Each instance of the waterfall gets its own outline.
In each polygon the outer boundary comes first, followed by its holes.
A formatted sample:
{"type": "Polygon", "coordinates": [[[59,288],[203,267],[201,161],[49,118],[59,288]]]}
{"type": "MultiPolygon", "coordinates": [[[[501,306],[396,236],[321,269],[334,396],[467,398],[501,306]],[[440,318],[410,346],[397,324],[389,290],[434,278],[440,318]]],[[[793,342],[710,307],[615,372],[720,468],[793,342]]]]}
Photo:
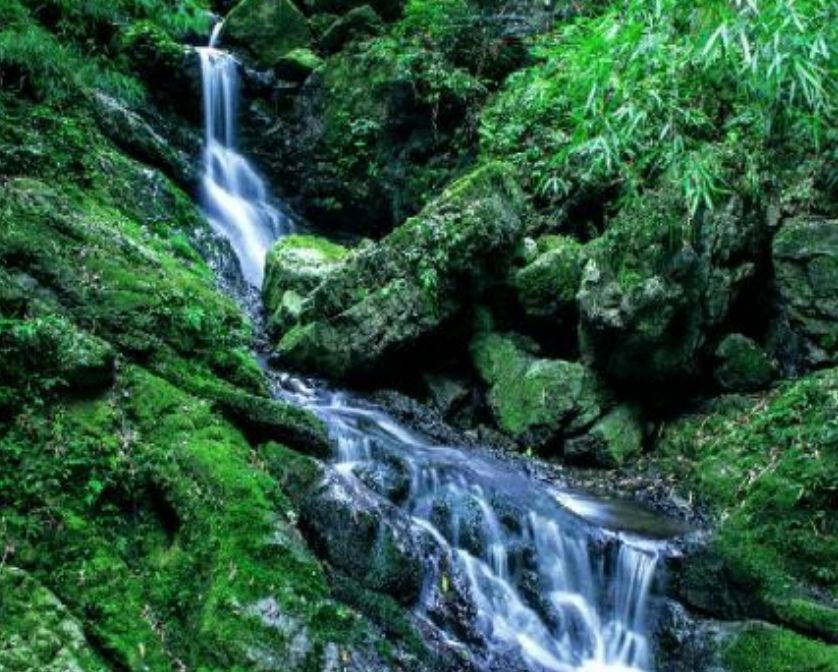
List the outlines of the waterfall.
{"type": "Polygon", "coordinates": [[[261,288],[266,254],[275,240],[290,229],[290,221],[271,202],[265,184],[249,163],[236,149],[236,137],[239,90],[238,64],[230,54],[216,47],[222,23],[215,25],[209,46],[199,49],[202,76],[205,136],[202,194],[204,210],[213,229],[230,242],[238,258],[243,276],[248,283],[261,288]]]}
{"type": "MultiPolygon", "coordinates": [[[[423,589],[413,612],[418,620],[442,633],[439,640],[469,653],[471,668],[484,672],[650,672],[653,668],[650,637],[656,568],[669,547],[661,539],[676,533],[668,528],[655,535],[620,521],[650,516],[622,503],[616,509],[601,499],[555,487],[486,451],[439,445],[415,434],[369,403],[345,393],[335,393],[315,381],[299,381],[286,374],[273,373],[276,396],[317,413],[328,426],[335,450],[331,469],[349,485],[347,492],[363,492],[366,500],[377,498],[399,513],[407,529],[437,550],[425,559],[423,589]],[[360,476],[378,469],[396,469],[407,484],[397,497],[360,476]],[[456,614],[473,614],[473,622],[452,624],[439,611],[454,592],[470,607],[456,614]],[[460,629],[472,633],[458,640],[460,629]]],[[[230,240],[248,283],[260,286],[270,245],[291,226],[270,200],[264,183],[236,149],[236,118],[238,99],[238,66],[232,56],[217,48],[218,25],[209,46],[200,50],[205,115],[204,194],[206,214],[215,230],[230,240]]]]}

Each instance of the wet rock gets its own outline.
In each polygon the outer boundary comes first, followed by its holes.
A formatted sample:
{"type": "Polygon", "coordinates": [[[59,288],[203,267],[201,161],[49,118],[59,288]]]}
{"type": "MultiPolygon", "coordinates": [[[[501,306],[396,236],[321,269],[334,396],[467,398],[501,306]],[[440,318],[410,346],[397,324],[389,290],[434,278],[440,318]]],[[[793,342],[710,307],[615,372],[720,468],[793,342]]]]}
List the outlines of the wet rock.
{"type": "Polygon", "coordinates": [[[708,334],[727,319],[731,307],[753,275],[762,237],[759,218],[735,197],[720,211],[703,213],[696,222],[690,224],[680,196],[674,189],[647,195],[640,203],[625,207],[602,236],[586,246],[587,261],[578,295],[580,315],[580,345],[585,359],[610,378],[632,384],[672,384],[695,381],[701,373],[700,361],[706,352],[708,334]]]}
{"type": "Polygon", "coordinates": [[[310,33],[307,20],[291,0],[243,0],[227,15],[222,36],[223,41],[247,53],[257,65],[263,68],[272,68],[289,52],[295,49],[308,47],[310,42],[310,33]]]}
{"type": "Polygon", "coordinates": [[[198,180],[196,164],[192,157],[174,147],[138,114],[116,99],[98,91],[95,95],[96,119],[103,133],[128,154],[140,161],[160,169],[170,178],[183,187],[190,189],[196,185],[198,180]]]}
{"type": "Polygon", "coordinates": [[[333,454],[325,426],[316,416],[304,409],[282,401],[251,395],[235,389],[220,389],[204,392],[222,412],[246,432],[255,444],[271,440],[287,442],[303,452],[319,457],[327,457],[333,454]]]}
{"type": "Polygon", "coordinates": [[[28,672],[34,670],[45,672],[105,672],[108,668],[86,638],[82,625],[53,593],[39,583],[26,572],[14,567],[0,566],[0,593],[4,596],[0,604],[0,669],[9,672],[28,672]]]}
{"type": "Polygon", "coordinates": [[[643,446],[644,430],[640,408],[630,404],[621,404],[600,419],[582,436],[571,439],[564,444],[564,455],[566,462],[612,468],[621,466],[639,455],[643,446]]]}
{"type": "Polygon", "coordinates": [[[293,235],[282,238],[272,249],[266,261],[265,278],[262,291],[265,308],[268,315],[270,329],[281,332],[291,325],[299,318],[302,307],[302,297],[312,293],[327,276],[331,273],[346,259],[348,252],[344,247],[315,236],[305,235],[293,235]]]}
{"type": "Polygon", "coordinates": [[[771,361],[764,351],[752,340],[740,334],[732,334],[725,337],[720,343],[715,352],[715,357],[717,365],[713,375],[720,387],[728,391],[751,391],[760,389],[769,385],[775,374],[775,369],[771,361]]]}
{"type": "Polygon", "coordinates": [[[431,403],[444,417],[448,417],[460,407],[467,402],[472,393],[466,381],[440,373],[423,374],[422,379],[427,390],[431,403]]]}
{"type": "Polygon", "coordinates": [[[516,438],[520,444],[528,447],[545,448],[554,444],[564,436],[578,433],[593,423],[609,404],[608,397],[593,372],[580,363],[541,358],[534,354],[534,345],[521,337],[511,334],[486,333],[477,336],[471,346],[472,358],[477,371],[488,387],[488,403],[499,428],[516,438]]]}
{"type": "Polygon", "coordinates": [[[772,246],[772,258],[776,284],[780,295],[781,309],[790,324],[792,331],[798,335],[802,342],[804,364],[811,366],[834,361],[838,352],[838,220],[800,217],[785,222],[775,237],[772,246]]]}
{"type": "Polygon", "coordinates": [[[353,8],[344,15],[338,18],[323,34],[318,41],[321,47],[326,53],[334,53],[343,49],[346,44],[352,41],[364,39],[381,33],[384,29],[384,24],[378,14],[368,5],[353,8]]]}
{"type": "Polygon", "coordinates": [[[413,604],[421,592],[425,570],[424,559],[432,550],[427,536],[418,534],[408,520],[391,505],[376,500],[335,475],[326,471],[324,479],[308,493],[300,514],[300,523],[310,541],[321,556],[334,566],[357,580],[367,589],[387,594],[402,604],[413,604]]]}
{"type": "Polygon", "coordinates": [[[494,265],[510,253],[521,231],[524,205],[519,188],[510,171],[504,164],[489,164],[452,184],[438,199],[377,244],[368,246],[353,254],[306,298],[298,324],[283,336],[276,349],[280,359],[288,364],[338,377],[368,372],[409,352],[422,339],[435,334],[482,291],[494,265]]]}

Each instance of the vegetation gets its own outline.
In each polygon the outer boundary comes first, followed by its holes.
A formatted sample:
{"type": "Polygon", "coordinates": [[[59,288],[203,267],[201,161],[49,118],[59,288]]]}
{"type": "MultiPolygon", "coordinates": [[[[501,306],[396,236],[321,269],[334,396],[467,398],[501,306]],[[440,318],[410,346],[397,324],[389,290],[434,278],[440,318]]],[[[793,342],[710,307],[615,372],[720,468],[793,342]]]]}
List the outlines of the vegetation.
{"type": "MultiPolygon", "coordinates": [[[[790,168],[833,146],[838,98],[835,49],[838,27],[834,3],[823,0],[795,2],[788,0],[704,0],[692,3],[662,1],[617,3],[597,17],[584,18],[543,37],[534,49],[540,65],[515,73],[482,117],[481,134],[483,153],[508,158],[521,167],[532,195],[553,208],[584,193],[598,198],[617,185],[625,195],[639,194],[665,174],[679,184],[690,213],[717,205],[732,191],[759,197],[782,181],[782,167],[790,168]]],[[[835,181],[834,173],[824,178],[835,181]]]]}
{"type": "Polygon", "coordinates": [[[668,590],[697,613],[735,622],[719,646],[728,672],[832,671],[837,665],[838,591],[835,475],[838,470],[838,5],[828,0],[628,0],[544,3],[539,0],[215,0],[0,0],[0,618],[0,668],[12,670],[322,670],[421,670],[430,657],[406,605],[421,589],[419,550],[411,556],[371,511],[315,496],[331,448],[325,425],[307,410],[271,397],[271,382],[252,353],[255,325],[217,285],[227,247],[215,239],[195,202],[200,141],[197,68],[191,44],[206,43],[213,11],[230,15],[224,38],[243,63],[242,146],[314,224],[314,234],[288,236],[270,253],[262,297],[278,361],[318,374],[372,385],[382,380],[416,396],[434,379],[457,400],[438,407],[462,431],[572,464],[613,469],[634,484],[651,474],[706,512],[712,533],[675,568],[668,590]]]}

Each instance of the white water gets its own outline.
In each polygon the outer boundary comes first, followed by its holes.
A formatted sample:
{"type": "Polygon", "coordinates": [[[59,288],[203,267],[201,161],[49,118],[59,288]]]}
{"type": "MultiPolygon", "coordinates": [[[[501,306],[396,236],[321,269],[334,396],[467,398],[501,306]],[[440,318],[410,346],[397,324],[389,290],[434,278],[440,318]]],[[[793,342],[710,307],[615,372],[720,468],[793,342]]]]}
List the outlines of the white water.
{"type": "MultiPolygon", "coordinates": [[[[430,538],[439,552],[426,560],[424,587],[415,609],[417,617],[442,631],[442,641],[468,651],[472,666],[481,671],[584,672],[652,672],[650,603],[658,561],[667,545],[635,534],[616,531],[614,506],[583,495],[558,490],[482,452],[438,445],[417,436],[371,405],[279,375],[277,395],[314,411],[326,421],[336,447],[335,470],[351,487],[383,499],[387,493],[373,492],[358,476],[365,469],[395,461],[409,476],[409,491],[395,503],[418,537],[430,538]],[[480,642],[462,642],[438,617],[437,606],[449,598],[449,574],[475,615],[471,628],[480,635],[480,642]]],[[[218,28],[209,47],[201,50],[206,131],[204,194],[207,214],[214,228],[231,241],[247,281],[258,287],[262,281],[265,256],[272,242],[287,231],[288,222],[269,202],[264,184],[235,148],[238,85],[235,59],[215,46],[218,28]]]]}
{"type": "Polygon", "coordinates": [[[271,246],[279,236],[289,232],[291,222],[271,203],[264,183],[244,157],[236,151],[236,121],[239,99],[238,64],[231,55],[215,47],[222,23],[215,26],[209,47],[199,49],[202,73],[205,133],[203,190],[202,195],[205,212],[214,230],[229,240],[234,249],[246,281],[257,288],[262,284],[266,255],[271,246]]]}

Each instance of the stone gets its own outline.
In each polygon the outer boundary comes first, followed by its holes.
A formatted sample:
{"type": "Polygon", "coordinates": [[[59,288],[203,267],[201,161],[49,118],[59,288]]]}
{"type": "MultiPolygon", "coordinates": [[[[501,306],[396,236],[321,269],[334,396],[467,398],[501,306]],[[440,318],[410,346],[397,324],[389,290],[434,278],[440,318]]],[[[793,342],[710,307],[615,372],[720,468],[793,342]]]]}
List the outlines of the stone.
{"type": "Polygon", "coordinates": [[[423,340],[436,333],[479,295],[492,274],[490,269],[511,252],[521,233],[524,204],[521,191],[509,167],[492,162],[450,185],[436,201],[377,243],[365,247],[349,257],[306,297],[298,324],[282,336],[275,353],[286,364],[341,378],[371,371],[416,347],[423,340]]]}
{"type": "Polygon", "coordinates": [[[741,334],[730,334],[721,341],[715,351],[716,367],[714,374],[715,379],[721,388],[727,391],[754,391],[765,387],[770,384],[775,374],[775,367],[763,349],[751,339],[741,334]]]}
{"type": "Polygon", "coordinates": [[[835,361],[838,354],[838,220],[806,217],[799,217],[784,222],[772,243],[772,259],[776,286],[780,297],[781,307],[793,330],[803,341],[805,363],[811,366],[835,361]]]}
{"type": "Polygon", "coordinates": [[[754,277],[763,232],[756,214],[749,212],[741,200],[734,198],[717,211],[702,213],[695,222],[689,219],[679,193],[673,188],[646,195],[637,203],[627,205],[611,223],[605,234],[586,245],[587,260],[578,295],[580,348],[585,360],[607,377],[623,383],[661,385],[676,385],[699,380],[702,360],[708,354],[708,335],[725,321],[735,300],[741,296],[747,281],[754,277]]]}
{"type": "Polygon", "coordinates": [[[611,468],[621,466],[639,455],[643,447],[644,431],[640,409],[633,404],[620,404],[600,419],[582,436],[568,440],[564,447],[564,457],[567,462],[611,468]]]}
{"type": "Polygon", "coordinates": [[[287,54],[295,49],[308,47],[310,43],[310,33],[307,20],[291,0],[242,0],[227,16],[222,33],[222,41],[245,51],[260,68],[272,68],[287,54]]]}
{"type": "Polygon", "coordinates": [[[296,48],[287,53],[277,61],[274,70],[276,75],[281,79],[297,82],[304,82],[323,62],[321,58],[308,48],[296,48]]]}
{"type": "Polygon", "coordinates": [[[583,246],[574,239],[567,236],[545,236],[535,243],[537,251],[535,258],[513,274],[512,283],[516,291],[518,301],[527,317],[537,320],[566,321],[575,314],[576,297],[582,277],[584,266],[583,246]]]}
{"type": "Polygon", "coordinates": [[[539,358],[532,352],[534,348],[529,342],[513,334],[486,333],[477,336],[471,346],[472,359],[476,370],[488,388],[488,403],[498,427],[527,447],[546,448],[554,446],[565,436],[581,432],[600,417],[608,403],[608,398],[594,374],[582,364],[563,360],[539,358]]]}
{"type": "Polygon", "coordinates": [[[348,254],[348,249],[325,239],[310,235],[292,235],[283,238],[275,244],[268,255],[262,292],[270,327],[276,329],[298,317],[302,307],[302,298],[315,290],[328,274],[332,272],[344,261],[348,254]]]}

